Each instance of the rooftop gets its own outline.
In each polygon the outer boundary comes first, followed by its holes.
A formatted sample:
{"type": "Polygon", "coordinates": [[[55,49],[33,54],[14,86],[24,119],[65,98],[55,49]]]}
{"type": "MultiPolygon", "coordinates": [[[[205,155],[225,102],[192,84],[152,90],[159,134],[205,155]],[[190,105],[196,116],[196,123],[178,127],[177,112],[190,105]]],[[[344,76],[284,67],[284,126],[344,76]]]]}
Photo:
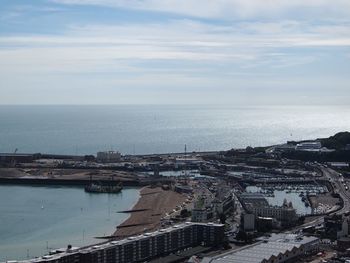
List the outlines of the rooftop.
{"type": "Polygon", "coordinates": [[[283,234],[275,234],[270,237],[261,238],[261,239],[258,243],[251,245],[216,256],[212,258],[205,258],[202,263],[259,263],[268,260],[272,257],[277,257],[281,254],[287,253],[297,249],[306,244],[319,240],[315,237],[307,237],[295,235],[283,234]]]}

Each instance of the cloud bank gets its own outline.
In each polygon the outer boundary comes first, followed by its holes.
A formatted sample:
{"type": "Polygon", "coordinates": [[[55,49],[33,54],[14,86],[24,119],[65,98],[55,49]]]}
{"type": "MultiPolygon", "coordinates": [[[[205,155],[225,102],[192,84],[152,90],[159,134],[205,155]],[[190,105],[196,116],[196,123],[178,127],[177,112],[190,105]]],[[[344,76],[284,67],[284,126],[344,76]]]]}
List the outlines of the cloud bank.
{"type": "MultiPolygon", "coordinates": [[[[175,103],[182,102],[185,93],[196,94],[197,103],[213,102],[213,95],[217,96],[218,101],[241,101],[240,96],[250,97],[255,94],[268,98],[263,102],[294,101],[301,97],[307,102],[310,98],[316,103],[326,102],[335,89],[344,100],[350,97],[347,88],[348,78],[350,35],[350,2],[341,0],[329,1],[316,0],[302,1],[269,0],[265,1],[230,0],[210,1],[130,0],[126,1],[92,0],[49,0],[46,6],[10,6],[0,15],[5,22],[0,30],[0,75],[3,93],[0,103],[31,103],[45,100],[49,103],[61,103],[66,100],[78,103],[111,103],[110,98],[115,96],[115,103],[175,103]],[[35,30],[42,21],[49,21],[56,30],[52,33],[41,33],[35,30]],[[17,25],[25,28],[26,32],[14,33],[9,30],[17,25]],[[89,14],[97,5],[98,12],[109,14],[103,17],[89,14]],[[127,11],[130,17],[124,20],[117,17],[127,11]],[[24,98],[15,100],[20,91],[24,98]],[[41,15],[34,19],[33,14],[39,11],[41,15]],[[140,20],[140,12],[147,22],[140,20]],[[18,12],[16,16],[10,16],[14,11],[18,12]],[[26,25],[27,21],[35,21],[31,24],[26,25]],[[37,99],[32,93],[40,94],[37,99]],[[317,89],[320,95],[314,96],[317,89]],[[161,17],[153,13],[162,13],[161,17]],[[56,17],[51,14],[59,12],[56,17]]],[[[331,99],[331,103],[342,103],[338,96],[331,99]]]]}

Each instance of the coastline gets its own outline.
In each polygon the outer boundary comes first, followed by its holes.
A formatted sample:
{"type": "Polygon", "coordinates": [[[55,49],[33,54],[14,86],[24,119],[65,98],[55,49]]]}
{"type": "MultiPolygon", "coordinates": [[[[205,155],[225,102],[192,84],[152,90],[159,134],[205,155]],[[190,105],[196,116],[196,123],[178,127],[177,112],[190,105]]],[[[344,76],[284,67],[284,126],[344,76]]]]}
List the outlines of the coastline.
{"type": "Polygon", "coordinates": [[[116,230],[112,236],[119,239],[143,233],[143,232],[156,230],[157,228],[161,226],[161,218],[181,204],[186,200],[186,196],[182,194],[175,192],[171,190],[164,190],[160,187],[156,187],[152,188],[147,185],[139,190],[139,198],[136,204],[133,206],[131,210],[139,210],[136,212],[131,212],[129,216],[125,221],[118,225],[116,230]]]}

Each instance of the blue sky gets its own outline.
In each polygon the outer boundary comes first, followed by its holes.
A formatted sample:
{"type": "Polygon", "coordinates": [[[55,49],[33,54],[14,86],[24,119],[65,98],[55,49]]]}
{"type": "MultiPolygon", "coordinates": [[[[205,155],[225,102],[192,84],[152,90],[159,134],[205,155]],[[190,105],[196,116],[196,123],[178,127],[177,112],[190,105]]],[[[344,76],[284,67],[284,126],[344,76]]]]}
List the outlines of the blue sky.
{"type": "Polygon", "coordinates": [[[285,104],[349,104],[350,98],[350,0],[218,0],[214,1],[194,0],[1,0],[0,21],[0,104],[140,104],[219,103],[236,105],[285,104]]]}

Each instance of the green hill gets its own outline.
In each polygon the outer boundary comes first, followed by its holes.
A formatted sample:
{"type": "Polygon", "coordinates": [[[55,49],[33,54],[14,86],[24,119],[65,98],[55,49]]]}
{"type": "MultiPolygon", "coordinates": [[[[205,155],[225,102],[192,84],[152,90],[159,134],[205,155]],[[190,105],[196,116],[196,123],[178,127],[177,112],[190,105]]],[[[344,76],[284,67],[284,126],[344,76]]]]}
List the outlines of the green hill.
{"type": "Polygon", "coordinates": [[[350,132],[340,132],[328,138],[320,139],[319,139],[321,142],[323,147],[326,147],[330,149],[342,150],[343,149],[349,144],[350,146],[350,132]]]}

